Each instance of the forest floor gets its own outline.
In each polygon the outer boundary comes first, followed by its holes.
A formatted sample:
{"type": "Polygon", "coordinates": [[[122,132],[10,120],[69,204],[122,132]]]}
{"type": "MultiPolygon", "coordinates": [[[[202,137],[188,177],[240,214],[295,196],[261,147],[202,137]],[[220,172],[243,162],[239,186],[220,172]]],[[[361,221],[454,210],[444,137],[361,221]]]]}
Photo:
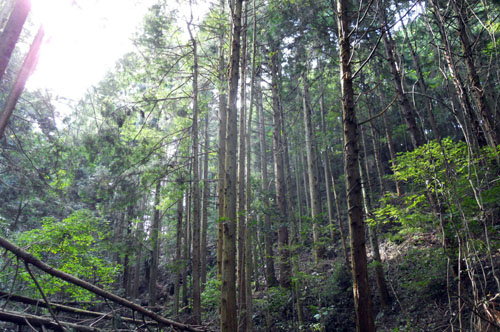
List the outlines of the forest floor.
{"type": "MultiPolygon", "coordinates": [[[[385,309],[381,307],[374,278],[372,278],[372,291],[375,295],[375,308],[379,310],[376,316],[377,331],[399,332],[404,331],[425,332],[440,331],[453,331],[451,324],[456,328],[460,326],[457,274],[452,272],[456,269],[456,260],[447,262],[447,258],[436,233],[411,235],[399,244],[387,241],[381,244],[381,252],[384,263],[385,274],[392,299],[392,307],[385,309]]],[[[473,324],[482,324],[480,330],[486,332],[500,331],[484,321],[488,319],[485,307],[474,307],[466,300],[472,296],[472,286],[465,267],[463,265],[461,295],[464,300],[460,303],[463,309],[462,320],[463,331],[473,331],[473,324]],[[480,312],[484,319],[480,322],[476,319],[471,319],[472,311],[480,312]]],[[[490,261],[487,257],[483,257],[473,264],[473,274],[481,293],[480,297],[490,298],[498,291],[496,282],[490,261]]],[[[490,302],[488,312],[498,315],[493,320],[500,324],[500,305],[490,302]]],[[[500,266],[500,252],[493,254],[493,266],[497,268],[496,275],[500,266]]]]}
{"type": "MultiPolygon", "coordinates": [[[[377,331],[390,332],[437,332],[452,331],[451,324],[457,332],[460,325],[457,279],[453,272],[455,260],[448,260],[436,232],[407,235],[396,241],[382,240],[380,246],[386,280],[392,303],[385,308],[381,305],[374,273],[373,263],[370,263],[370,278],[377,331]]],[[[309,331],[342,332],[355,331],[351,279],[345,269],[342,256],[322,261],[320,266],[314,264],[310,252],[299,254],[297,266],[301,272],[296,275],[299,282],[304,322],[302,326],[298,321],[295,294],[277,289],[264,289],[254,294],[254,331],[309,331]]],[[[465,267],[462,267],[462,316],[462,331],[472,331],[475,323],[475,331],[493,332],[497,331],[482,319],[481,328],[477,329],[478,319],[471,319],[472,310],[478,311],[485,319],[487,315],[483,307],[474,307],[465,301],[472,295],[472,288],[465,267]]],[[[480,297],[491,299],[498,291],[489,260],[484,257],[474,264],[474,277],[480,290],[480,297]]],[[[500,302],[496,307],[489,305],[490,314],[497,315],[496,319],[500,324],[500,302]]],[[[493,266],[500,267],[500,252],[493,255],[493,266]]]]}

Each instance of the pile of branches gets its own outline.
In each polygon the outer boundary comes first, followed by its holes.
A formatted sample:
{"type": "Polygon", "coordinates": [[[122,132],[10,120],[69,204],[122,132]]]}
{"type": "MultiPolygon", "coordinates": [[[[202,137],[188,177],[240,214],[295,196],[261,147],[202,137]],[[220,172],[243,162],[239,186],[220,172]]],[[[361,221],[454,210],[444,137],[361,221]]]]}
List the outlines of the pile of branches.
{"type": "MultiPolygon", "coordinates": [[[[118,324],[133,326],[136,331],[156,329],[160,330],[175,331],[208,332],[206,327],[181,323],[164,317],[148,309],[69,274],[50,266],[4,238],[0,236],[0,246],[11,252],[22,261],[42,296],[42,299],[35,299],[0,291],[0,298],[6,302],[0,311],[0,321],[9,322],[19,325],[29,326],[36,331],[35,327],[41,328],[43,332],[47,329],[57,331],[76,331],[89,332],[106,331],[105,329],[96,327],[101,322],[105,320],[112,320],[114,327],[118,324]],[[52,303],[46,297],[35,276],[31,271],[30,265],[50,275],[80,287],[104,299],[110,308],[110,312],[100,312],[86,310],[67,305],[52,303]],[[10,311],[5,309],[8,302],[20,303],[38,308],[47,308],[49,316],[34,315],[23,312],[10,311]],[[60,319],[58,313],[66,313],[78,318],[70,321],[60,319]],[[132,310],[132,317],[125,317],[118,314],[124,309],[132,310]],[[110,302],[119,306],[118,310],[111,308],[110,302]]],[[[120,330],[115,327],[114,331],[120,330]]],[[[130,331],[130,327],[125,330],[130,331]]]]}

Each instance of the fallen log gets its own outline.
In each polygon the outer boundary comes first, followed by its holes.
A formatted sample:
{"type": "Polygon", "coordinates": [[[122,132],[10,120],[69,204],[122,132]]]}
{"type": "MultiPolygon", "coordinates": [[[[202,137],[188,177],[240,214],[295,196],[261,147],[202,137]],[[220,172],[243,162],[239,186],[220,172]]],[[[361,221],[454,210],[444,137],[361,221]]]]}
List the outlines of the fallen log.
{"type": "MultiPolygon", "coordinates": [[[[93,317],[101,317],[104,319],[112,319],[115,317],[110,313],[105,313],[86,310],[84,309],[76,308],[51,302],[51,307],[57,311],[93,317]]],[[[32,305],[40,307],[47,308],[47,303],[42,299],[35,299],[18,295],[12,294],[6,292],[0,291],[0,300],[5,300],[32,305]]],[[[159,324],[155,321],[149,321],[141,322],[135,319],[128,317],[122,317],[121,315],[118,319],[125,322],[134,323],[144,323],[148,325],[154,325],[159,324]]]]}
{"type": "Polygon", "coordinates": [[[0,320],[3,321],[14,323],[18,325],[30,325],[36,327],[42,327],[48,328],[55,331],[65,331],[61,326],[62,325],[65,327],[70,328],[76,331],[87,332],[100,332],[101,330],[97,328],[65,322],[59,322],[62,324],[60,325],[53,320],[48,318],[21,313],[8,311],[0,311],[0,320]]]}
{"type": "Polygon", "coordinates": [[[165,318],[128,300],[106,291],[96,286],[67,273],[59,270],[49,265],[2,237],[0,237],[0,245],[27,263],[32,265],[53,276],[78,286],[106,299],[135,311],[158,322],[160,326],[170,326],[183,331],[198,332],[204,332],[207,330],[202,327],[185,324],[165,318]]]}

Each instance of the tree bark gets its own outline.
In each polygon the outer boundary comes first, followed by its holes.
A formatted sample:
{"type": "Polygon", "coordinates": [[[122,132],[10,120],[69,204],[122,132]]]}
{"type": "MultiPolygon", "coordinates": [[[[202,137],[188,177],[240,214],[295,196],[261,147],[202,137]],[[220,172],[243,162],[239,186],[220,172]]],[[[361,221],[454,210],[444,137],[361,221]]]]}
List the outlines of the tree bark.
{"type": "Polygon", "coordinates": [[[309,90],[309,83],[306,72],[302,74],[303,96],[303,112],[305,135],[306,147],[307,167],[309,179],[309,187],[311,206],[311,215],[313,226],[313,239],[314,257],[316,264],[324,255],[324,245],[320,243],[321,241],[321,237],[320,230],[322,222],[322,216],[321,199],[319,189],[320,188],[318,167],[317,160],[317,146],[312,124],[312,113],[309,90]]]}
{"type": "Polygon", "coordinates": [[[281,112],[279,84],[279,42],[273,41],[271,65],[272,70],[272,87],[273,113],[273,144],[274,164],[275,184],[276,198],[278,214],[277,218],[278,230],[278,244],[280,260],[280,275],[279,279],[280,285],[285,288],[289,288],[291,281],[290,255],[288,247],[288,209],[286,197],[286,186],[284,170],[284,147],[283,145],[281,112]]]}
{"type": "MultiPolygon", "coordinates": [[[[415,111],[412,107],[404,91],[404,84],[400,70],[398,69],[396,57],[396,52],[393,39],[389,30],[386,30],[383,36],[383,40],[387,58],[391,71],[393,82],[405,121],[409,131],[412,144],[414,149],[423,144],[424,140],[423,134],[416,122],[416,116],[415,111]]],[[[378,12],[379,24],[382,26],[386,26],[386,17],[385,8],[382,3],[382,0],[378,0],[378,6],[379,4],[378,12]]]]}
{"type": "Polygon", "coordinates": [[[264,206],[264,227],[263,234],[264,238],[265,260],[265,274],[267,286],[270,287],[277,285],[277,280],[275,274],[273,251],[273,233],[270,216],[270,209],[268,180],[267,159],[267,149],[265,129],[265,117],[263,107],[262,93],[260,85],[260,73],[259,76],[259,82],[257,88],[257,94],[258,98],[257,105],[259,120],[258,122],[259,126],[260,159],[261,177],[261,191],[263,196],[264,206]]]}
{"type": "MultiPolygon", "coordinates": [[[[392,138],[391,130],[390,130],[387,119],[387,115],[384,113],[382,117],[383,119],[384,129],[386,137],[388,150],[390,155],[392,167],[394,168],[396,165],[396,153],[394,145],[392,138]]],[[[394,182],[396,190],[398,196],[402,196],[403,195],[403,191],[401,185],[397,179],[394,179],[394,182]]],[[[379,95],[382,106],[387,104],[386,103],[385,95],[381,88],[380,87],[379,95]]]]}
{"type": "Polygon", "coordinates": [[[436,121],[434,116],[434,112],[431,100],[427,95],[427,85],[426,85],[419,57],[413,46],[412,41],[409,37],[404,21],[404,20],[400,15],[400,20],[402,29],[404,33],[416,72],[418,80],[418,84],[420,89],[424,95],[424,102],[425,104],[429,122],[435,139],[439,141],[441,140],[441,136],[438,129],[436,121]]]}
{"type": "Polygon", "coordinates": [[[480,122],[482,125],[490,146],[495,149],[498,144],[500,144],[500,125],[495,125],[495,120],[486,97],[485,89],[482,84],[474,61],[472,44],[467,34],[467,30],[468,20],[466,12],[466,4],[464,0],[454,0],[450,2],[457,16],[458,24],[458,31],[462,47],[463,57],[465,60],[469,82],[479,113],[480,122]]]}
{"type": "MultiPolygon", "coordinates": [[[[140,273],[142,262],[142,251],[144,239],[144,221],[142,217],[137,224],[137,226],[135,234],[136,242],[135,248],[136,247],[135,257],[134,276],[134,281],[132,289],[132,297],[136,300],[139,296],[139,292],[141,276],[140,273]]],[[[144,209],[146,198],[143,198],[141,205],[141,209],[144,209]]]]}
{"type": "Polygon", "coordinates": [[[0,139],[3,138],[6,127],[15,107],[29,77],[35,68],[38,60],[38,54],[44,35],[44,31],[42,27],[40,27],[32,43],[21,68],[17,75],[16,79],[3,106],[2,113],[0,116],[0,139]]]}
{"type": "Polygon", "coordinates": [[[247,189],[245,207],[246,223],[245,246],[245,293],[246,305],[245,322],[247,332],[253,332],[253,314],[252,291],[251,282],[254,268],[252,258],[252,231],[255,227],[251,227],[251,202],[252,198],[251,175],[251,159],[252,126],[253,112],[255,101],[256,59],[257,52],[256,48],[257,26],[257,15],[256,0],[253,0],[253,19],[252,52],[251,74],[250,87],[250,100],[247,124],[246,143],[246,191],[247,189]]]}
{"type": "Polygon", "coordinates": [[[151,243],[151,263],[150,268],[149,291],[149,299],[148,303],[150,307],[154,307],[156,304],[157,296],[156,292],[157,286],[156,287],[157,280],[159,261],[159,245],[160,223],[160,211],[159,206],[160,202],[161,190],[161,179],[158,179],[156,185],[155,190],[155,194],[153,210],[153,214],[150,239],[151,243]]]}
{"type": "Polygon", "coordinates": [[[236,282],[235,278],[236,268],[236,247],[237,197],[237,127],[237,98],[239,74],[240,52],[241,48],[240,41],[242,26],[241,18],[242,14],[242,0],[235,0],[233,4],[232,13],[232,32],[231,37],[228,91],[229,95],[227,114],[225,173],[224,210],[223,235],[221,311],[221,332],[237,332],[236,291],[236,282]]]}
{"type": "MultiPolygon", "coordinates": [[[[176,243],[175,266],[175,273],[174,296],[174,316],[178,318],[179,311],[179,307],[180,283],[182,267],[185,263],[183,262],[181,254],[182,252],[182,239],[183,231],[182,227],[183,215],[183,210],[184,192],[178,200],[177,207],[177,214],[176,237],[176,243]]],[[[184,179],[179,178],[178,184],[181,185],[184,179]]]]}
{"type": "Polygon", "coordinates": [[[123,272],[123,287],[126,298],[131,295],[132,277],[132,268],[131,264],[132,246],[132,221],[135,217],[134,206],[131,204],[127,206],[126,215],[124,222],[126,222],[126,233],[124,241],[125,248],[124,253],[123,272]]]}
{"type": "MultiPolygon", "coordinates": [[[[370,243],[373,259],[375,263],[375,276],[379,292],[381,303],[384,307],[388,306],[390,302],[389,294],[384,274],[380,253],[376,228],[376,225],[368,225],[370,243]]],[[[362,189],[362,193],[366,217],[371,216],[371,198],[373,197],[372,190],[372,184],[370,179],[369,166],[367,160],[366,143],[363,129],[361,128],[362,143],[363,147],[363,152],[360,156],[360,172],[362,189]]]]}
{"type": "Polygon", "coordinates": [[[368,279],[364,221],[363,216],[360,178],[359,169],[359,157],[358,126],[355,114],[353,84],[351,66],[351,46],[349,41],[350,23],[347,0],[337,0],[338,30],[340,54],[340,72],[342,96],[342,101],[344,136],[344,145],[346,189],[350,230],[351,255],[353,278],[353,287],[357,332],[375,332],[371,295],[368,279]]]}
{"type": "Polygon", "coordinates": [[[200,248],[201,256],[201,286],[202,292],[205,288],[207,277],[207,241],[208,219],[208,200],[210,192],[209,183],[209,174],[208,170],[209,164],[208,162],[210,150],[209,120],[209,114],[207,110],[205,121],[205,148],[203,166],[203,177],[204,181],[203,185],[202,202],[202,211],[201,250],[200,248]]]}
{"type": "MultiPolygon", "coordinates": [[[[188,294],[188,275],[190,275],[190,266],[191,252],[190,247],[191,243],[190,238],[190,225],[192,213],[191,205],[192,199],[192,187],[190,184],[189,190],[186,196],[186,204],[184,228],[183,258],[184,262],[182,277],[182,302],[184,307],[187,307],[189,305],[188,294]]],[[[191,174],[191,167],[189,170],[189,174],[191,174]]]]}
{"type": "Polygon", "coordinates": [[[243,11],[241,41],[242,45],[241,48],[240,67],[241,71],[240,90],[240,105],[241,103],[239,118],[239,148],[238,171],[238,229],[237,268],[238,290],[238,331],[246,331],[246,290],[245,255],[246,211],[246,182],[245,178],[246,156],[246,137],[247,133],[246,126],[246,77],[247,55],[247,17],[248,1],[245,1],[245,5],[243,11]]]}
{"type": "Polygon", "coordinates": [[[435,0],[429,0],[432,6],[436,24],[437,24],[444,48],[444,54],[445,60],[448,66],[448,70],[453,82],[458,98],[458,99],[466,120],[466,125],[471,124],[473,135],[470,137],[465,137],[470,141],[474,142],[475,141],[480,145],[484,145],[489,142],[485,134],[481,129],[481,126],[471,104],[471,102],[462,78],[456,67],[455,63],[453,59],[451,46],[445,26],[444,19],[441,14],[439,7],[435,0]]]}
{"type": "MultiPolygon", "coordinates": [[[[218,207],[217,240],[217,279],[222,281],[222,262],[223,240],[223,227],[224,209],[225,167],[226,141],[227,113],[227,97],[225,87],[226,76],[225,75],[224,42],[225,32],[224,23],[221,23],[219,29],[219,38],[218,53],[219,57],[218,62],[218,85],[219,95],[218,99],[219,113],[218,144],[218,181],[217,185],[218,207]]],[[[225,12],[224,8],[225,0],[220,0],[221,13],[225,12]]]]}
{"type": "Polygon", "coordinates": [[[193,243],[192,250],[192,285],[193,307],[193,322],[197,325],[201,323],[201,290],[200,243],[200,209],[199,166],[199,144],[198,121],[198,63],[197,42],[191,30],[191,21],[188,26],[192,46],[193,56],[193,78],[192,82],[193,96],[193,106],[192,135],[193,143],[192,147],[193,159],[192,163],[193,183],[192,193],[193,207],[193,234],[192,239],[193,243]]]}
{"type": "Polygon", "coordinates": [[[296,191],[298,211],[298,220],[297,237],[297,241],[302,244],[303,244],[302,230],[302,220],[304,213],[303,209],[303,205],[301,179],[301,174],[299,166],[299,161],[298,154],[296,154],[295,157],[295,173],[296,191]]]}
{"type": "MultiPolygon", "coordinates": [[[[2,81],[13,51],[18,40],[24,24],[31,8],[31,0],[16,0],[14,7],[11,12],[9,18],[5,27],[0,35],[0,81],[2,81]]],[[[37,49],[35,53],[39,52],[37,49]]]]}
{"type": "MultiPolygon", "coordinates": [[[[335,219],[340,233],[345,263],[349,267],[349,255],[346,243],[346,238],[344,228],[342,224],[342,220],[341,213],[336,191],[335,180],[333,173],[331,170],[330,153],[328,145],[324,151],[324,169],[325,183],[327,196],[328,214],[330,222],[331,234],[330,234],[333,241],[335,237],[334,233],[334,224],[333,220],[335,219]],[[335,214],[333,210],[335,204],[335,214]]],[[[320,104],[321,118],[321,128],[324,136],[327,137],[327,130],[325,118],[326,116],[326,112],[324,102],[323,88],[321,88],[320,104]]],[[[322,80],[319,85],[323,85],[322,80]]]]}

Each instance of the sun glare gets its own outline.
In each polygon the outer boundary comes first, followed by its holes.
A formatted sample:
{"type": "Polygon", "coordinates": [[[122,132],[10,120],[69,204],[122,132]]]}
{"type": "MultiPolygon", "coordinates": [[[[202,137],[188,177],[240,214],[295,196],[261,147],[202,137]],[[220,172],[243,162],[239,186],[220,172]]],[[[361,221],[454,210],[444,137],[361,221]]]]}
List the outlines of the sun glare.
{"type": "Polygon", "coordinates": [[[111,69],[118,58],[128,51],[132,50],[131,35],[136,29],[147,9],[153,2],[153,0],[142,1],[132,0],[32,0],[32,13],[33,21],[37,24],[43,24],[46,31],[46,40],[41,50],[39,63],[37,69],[28,83],[28,88],[34,89],[38,88],[52,90],[58,95],[76,99],[80,98],[91,85],[96,83],[102,78],[106,71],[111,69]]]}

